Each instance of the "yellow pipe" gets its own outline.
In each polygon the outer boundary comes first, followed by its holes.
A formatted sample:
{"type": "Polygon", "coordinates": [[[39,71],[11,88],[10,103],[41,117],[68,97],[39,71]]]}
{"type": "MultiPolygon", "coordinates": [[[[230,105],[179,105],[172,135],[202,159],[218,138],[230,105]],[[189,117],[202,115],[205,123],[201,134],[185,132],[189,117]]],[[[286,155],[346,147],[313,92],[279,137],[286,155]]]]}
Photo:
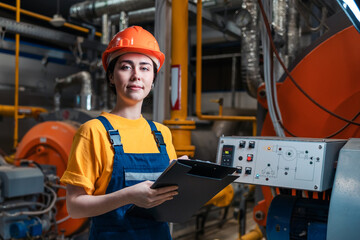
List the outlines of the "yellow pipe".
{"type": "Polygon", "coordinates": [[[171,114],[171,120],[163,121],[170,129],[172,133],[174,146],[178,156],[185,155],[192,157],[194,156],[195,146],[191,145],[191,130],[195,129],[195,122],[187,119],[187,108],[188,100],[187,102],[188,92],[187,90],[188,86],[188,0],[172,0],[172,39],[171,64],[173,65],[179,66],[180,74],[180,86],[171,86],[174,88],[178,87],[180,90],[180,105],[179,109],[172,109],[171,114]]]}
{"type": "Polygon", "coordinates": [[[172,3],[172,48],[171,52],[172,60],[171,65],[180,65],[180,110],[171,110],[171,119],[174,120],[174,119],[185,120],[187,117],[187,108],[188,68],[188,4],[188,0],[173,0],[172,3]]]}
{"type": "MultiPolygon", "coordinates": [[[[50,21],[52,18],[39,14],[28,11],[29,10],[20,9],[21,14],[27,15],[38,19],[50,22],[50,21]]],[[[65,22],[63,27],[67,27],[81,32],[88,33],[90,32],[90,30],[86,28],[82,27],[72,24],[65,22]]],[[[10,5],[4,3],[0,3],[0,7],[2,7],[9,10],[16,11],[16,7],[14,7],[10,5]]],[[[96,32],[95,35],[99,37],[103,36],[102,35],[100,32],[96,32]]]]}
{"type": "MultiPolygon", "coordinates": [[[[38,118],[40,113],[45,112],[47,112],[47,110],[43,108],[39,107],[22,106],[18,106],[17,110],[18,118],[28,117],[32,117],[36,119],[38,118]]],[[[15,106],[5,105],[0,105],[0,116],[2,116],[13,117],[15,113],[15,106]]]]}
{"type": "MultiPolygon", "coordinates": [[[[18,101],[19,95],[18,97],[19,79],[19,51],[20,35],[16,34],[15,38],[16,42],[15,51],[15,90],[14,109],[14,133],[13,146],[14,150],[17,146],[18,142],[18,101]]],[[[16,22],[20,22],[20,0],[16,0],[16,22]]]]}
{"type": "Polygon", "coordinates": [[[220,115],[202,115],[201,110],[201,96],[202,82],[201,84],[202,78],[202,23],[202,1],[197,1],[197,35],[196,58],[196,113],[198,118],[204,120],[225,120],[248,121],[256,121],[256,117],[252,116],[223,116],[219,114],[220,115]]]}
{"type": "Polygon", "coordinates": [[[253,122],[252,126],[253,124],[252,128],[253,126],[252,133],[253,131],[253,136],[256,136],[257,134],[257,125],[256,121],[253,121],[253,122]]]}
{"type": "Polygon", "coordinates": [[[252,230],[248,233],[242,236],[241,237],[240,235],[238,240],[259,240],[263,238],[263,236],[262,232],[259,227],[260,226],[256,225],[255,229],[252,230]]]}

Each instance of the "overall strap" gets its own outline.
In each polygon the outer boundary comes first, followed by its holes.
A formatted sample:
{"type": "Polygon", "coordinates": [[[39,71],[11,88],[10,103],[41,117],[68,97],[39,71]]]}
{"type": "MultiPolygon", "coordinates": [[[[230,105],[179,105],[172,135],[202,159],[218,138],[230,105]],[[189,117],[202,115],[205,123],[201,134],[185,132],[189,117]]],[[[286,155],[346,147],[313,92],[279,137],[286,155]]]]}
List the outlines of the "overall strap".
{"type": "Polygon", "coordinates": [[[162,135],[160,131],[158,131],[155,125],[152,121],[148,120],[147,121],[150,126],[152,133],[153,134],[158,148],[160,152],[161,153],[165,153],[167,154],[166,148],[166,144],[165,143],[162,135]]]}
{"type": "Polygon", "coordinates": [[[100,116],[96,118],[101,121],[101,122],[104,126],[108,134],[110,141],[111,144],[115,152],[115,154],[119,153],[123,154],[124,153],[123,146],[121,142],[121,138],[119,133],[118,130],[114,130],[114,129],[108,120],[103,116],[100,116]]]}

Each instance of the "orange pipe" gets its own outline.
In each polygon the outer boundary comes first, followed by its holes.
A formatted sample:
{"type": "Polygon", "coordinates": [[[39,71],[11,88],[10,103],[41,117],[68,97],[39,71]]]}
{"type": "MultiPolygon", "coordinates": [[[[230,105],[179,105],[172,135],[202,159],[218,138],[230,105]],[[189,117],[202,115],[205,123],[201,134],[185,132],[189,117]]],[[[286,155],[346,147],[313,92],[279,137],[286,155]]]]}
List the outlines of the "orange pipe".
{"type": "Polygon", "coordinates": [[[204,120],[224,120],[247,121],[251,121],[255,122],[256,121],[256,117],[252,116],[223,116],[219,114],[220,115],[202,115],[201,110],[201,98],[202,82],[201,84],[202,78],[202,23],[202,1],[197,1],[197,35],[196,58],[196,113],[198,118],[204,120]]]}
{"type": "MultiPolygon", "coordinates": [[[[39,14],[28,11],[29,10],[20,9],[20,13],[26,15],[42,20],[50,22],[50,21],[52,18],[39,14]]],[[[81,32],[88,33],[90,32],[90,30],[86,28],[82,27],[72,24],[65,22],[63,27],[67,27],[81,32]]],[[[16,7],[14,7],[10,5],[4,3],[0,3],[0,7],[2,7],[9,10],[16,11],[16,7]]],[[[100,32],[96,32],[95,35],[99,37],[103,36],[102,35],[100,32]]]]}
{"type": "MultiPolygon", "coordinates": [[[[16,33],[15,40],[16,40],[15,45],[16,43],[15,50],[15,82],[14,111],[14,131],[13,148],[16,148],[18,144],[18,101],[19,95],[18,97],[19,79],[19,51],[20,35],[16,33]]],[[[16,0],[16,22],[20,22],[20,0],[16,0]]]]}

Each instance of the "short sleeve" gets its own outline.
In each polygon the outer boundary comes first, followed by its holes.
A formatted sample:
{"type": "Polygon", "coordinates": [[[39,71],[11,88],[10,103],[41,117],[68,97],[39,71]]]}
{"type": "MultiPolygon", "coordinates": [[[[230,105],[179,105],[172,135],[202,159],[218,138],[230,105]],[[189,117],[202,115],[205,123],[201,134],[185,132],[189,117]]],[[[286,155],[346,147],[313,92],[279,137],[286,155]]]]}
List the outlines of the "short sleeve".
{"type": "Polygon", "coordinates": [[[91,195],[94,192],[96,179],[98,178],[99,166],[99,162],[95,160],[97,159],[94,153],[93,143],[86,132],[91,131],[82,125],[74,137],[72,146],[71,151],[69,156],[67,168],[62,177],[61,182],[65,184],[69,184],[77,186],[83,187],[86,192],[91,195]]]}

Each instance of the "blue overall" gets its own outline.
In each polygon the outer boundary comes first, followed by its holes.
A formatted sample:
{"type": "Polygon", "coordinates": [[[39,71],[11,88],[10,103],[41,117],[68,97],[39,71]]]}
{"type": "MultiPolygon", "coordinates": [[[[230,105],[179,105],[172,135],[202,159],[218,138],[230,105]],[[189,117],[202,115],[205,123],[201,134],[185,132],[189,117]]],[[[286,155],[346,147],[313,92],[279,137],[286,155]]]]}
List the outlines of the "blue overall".
{"type": "MultiPolygon", "coordinates": [[[[114,130],[109,121],[103,115],[96,118],[101,121],[109,135],[110,141],[114,150],[113,170],[110,182],[106,190],[106,194],[128,187],[146,180],[155,180],[166,168],[169,164],[169,157],[167,153],[166,148],[161,132],[157,131],[155,124],[151,121],[148,121],[158,147],[160,153],[148,153],[144,154],[138,153],[124,153],[123,147],[118,130],[114,130]]],[[[89,239],[93,240],[122,239],[128,240],[135,239],[153,240],[171,239],[168,224],[165,222],[158,222],[151,220],[128,216],[126,212],[132,205],[126,205],[110,212],[92,218],[92,222],[89,239]]]]}

